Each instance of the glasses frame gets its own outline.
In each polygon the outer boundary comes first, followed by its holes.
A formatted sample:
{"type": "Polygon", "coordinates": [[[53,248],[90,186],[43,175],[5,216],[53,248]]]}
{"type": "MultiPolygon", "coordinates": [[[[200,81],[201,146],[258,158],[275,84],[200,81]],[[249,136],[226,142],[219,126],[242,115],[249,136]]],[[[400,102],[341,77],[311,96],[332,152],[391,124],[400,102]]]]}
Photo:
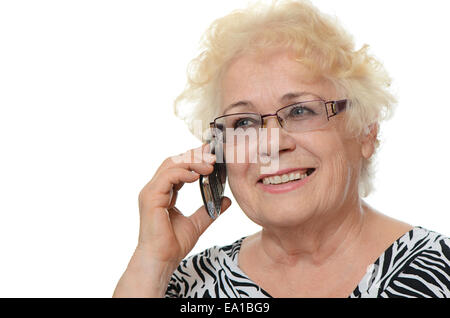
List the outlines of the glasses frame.
{"type": "Polygon", "coordinates": [[[328,122],[332,116],[333,117],[345,110],[347,107],[348,99],[337,100],[325,101],[321,99],[317,99],[315,100],[311,100],[293,103],[283,107],[279,109],[273,114],[264,114],[248,112],[229,114],[220,116],[216,118],[211,122],[209,124],[211,128],[217,128],[216,121],[219,119],[230,116],[250,114],[255,115],[259,115],[261,119],[261,128],[264,128],[264,118],[271,117],[275,116],[280,127],[284,129],[281,122],[281,118],[279,117],[278,113],[284,109],[292,106],[310,102],[316,102],[318,101],[323,102],[326,111],[327,117],[328,122]],[[328,109],[327,105],[330,105],[330,110],[328,109]]]}
{"type": "MultiPolygon", "coordinates": [[[[221,203],[224,193],[227,176],[225,163],[216,163],[214,165],[214,170],[210,175],[206,176],[201,175],[199,181],[202,198],[206,210],[211,219],[215,219],[221,214],[221,203]]],[[[347,106],[347,99],[340,100],[326,101],[320,99],[318,100],[313,100],[294,103],[283,107],[279,109],[273,114],[264,114],[264,115],[256,113],[237,113],[220,116],[214,119],[214,121],[210,122],[210,128],[216,128],[216,120],[224,117],[242,114],[247,114],[260,115],[262,129],[264,126],[264,118],[269,117],[276,116],[280,127],[284,129],[281,123],[281,119],[278,115],[279,112],[288,107],[314,101],[319,101],[323,102],[327,115],[327,122],[332,117],[345,110],[347,106]],[[327,105],[331,105],[329,112],[327,105]]],[[[215,154],[215,139],[208,141],[211,142],[211,153],[215,154]]]]}

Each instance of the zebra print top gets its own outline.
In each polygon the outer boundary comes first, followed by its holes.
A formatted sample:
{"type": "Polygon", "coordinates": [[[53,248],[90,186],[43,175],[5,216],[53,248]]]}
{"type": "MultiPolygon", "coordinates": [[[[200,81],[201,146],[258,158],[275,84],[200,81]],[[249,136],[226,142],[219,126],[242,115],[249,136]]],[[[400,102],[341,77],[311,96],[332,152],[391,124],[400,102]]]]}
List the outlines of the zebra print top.
{"type": "MultiPolygon", "coordinates": [[[[410,298],[421,297],[429,297],[450,298],[450,238],[429,230],[417,226],[394,242],[374,263],[369,266],[365,275],[349,297],[354,298],[377,297],[406,297],[410,298]]],[[[238,265],[238,258],[241,244],[245,236],[230,245],[222,247],[215,246],[195,255],[189,257],[182,261],[171,277],[165,296],[167,298],[184,297],[259,298],[271,297],[268,293],[248,278],[240,269],[238,265]]]]}

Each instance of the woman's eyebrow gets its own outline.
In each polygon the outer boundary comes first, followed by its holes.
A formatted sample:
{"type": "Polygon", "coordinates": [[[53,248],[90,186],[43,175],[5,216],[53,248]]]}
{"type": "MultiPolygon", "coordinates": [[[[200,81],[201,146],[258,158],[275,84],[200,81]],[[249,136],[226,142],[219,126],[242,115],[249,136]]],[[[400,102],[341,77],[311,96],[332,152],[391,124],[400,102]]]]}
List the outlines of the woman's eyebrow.
{"type": "MultiPolygon", "coordinates": [[[[300,97],[307,96],[320,97],[310,92],[290,92],[285,94],[280,98],[280,103],[282,103],[287,102],[300,97]]],[[[251,101],[243,100],[238,102],[230,104],[226,107],[223,113],[224,114],[225,114],[231,109],[235,107],[241,106],[248,107],[254,107],[254,105],[251,101]]]]}
{"type": "Polygon", "coordinates": [[[320,97],[310,92],[291,92],[284,95],[283,96],[280,100],[281,103],[293,100],[294,99],[305,96],[320,97]]]}
{"type": "Polygon", "coordinates": [[[254,107],[253,103],[249,101],[247,101],[243,100],[245,101],[241,101],[228,105],[224,111],[223,114],[225,114],[231,109],[235,107],[244,106],[249,107],[254,107]]]}

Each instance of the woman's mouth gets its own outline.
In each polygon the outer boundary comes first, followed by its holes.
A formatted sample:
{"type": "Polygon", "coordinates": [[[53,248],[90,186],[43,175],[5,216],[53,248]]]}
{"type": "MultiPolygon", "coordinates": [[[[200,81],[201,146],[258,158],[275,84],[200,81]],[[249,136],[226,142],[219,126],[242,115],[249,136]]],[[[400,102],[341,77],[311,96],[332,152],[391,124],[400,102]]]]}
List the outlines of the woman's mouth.
{"type": "Polygon", "coordinates": [[[268,176],[260,179],[257,184],[265,191],[271,193],[281,193],[291,191],[307,183],[311,175],[315,172],[316,168],[309,168],[289,172],[284,174],[268,176]]]}

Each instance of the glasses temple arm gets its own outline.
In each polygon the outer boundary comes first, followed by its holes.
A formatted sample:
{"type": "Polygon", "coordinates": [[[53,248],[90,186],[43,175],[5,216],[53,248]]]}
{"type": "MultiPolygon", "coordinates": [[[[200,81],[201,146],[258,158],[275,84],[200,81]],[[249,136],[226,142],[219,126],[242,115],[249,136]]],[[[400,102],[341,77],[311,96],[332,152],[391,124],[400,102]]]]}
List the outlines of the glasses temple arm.
{"type": "Polygon", "coordinates": [[[344,99],[344,100],[333,101],[325,102],[325,105],[330,104],[331,104],[331,114],[329,114],[329,111],[327,107],[326,106],[327,118],[328,120],[332,117],[345,110],[347,107],[348,100],[344,99]]]}

